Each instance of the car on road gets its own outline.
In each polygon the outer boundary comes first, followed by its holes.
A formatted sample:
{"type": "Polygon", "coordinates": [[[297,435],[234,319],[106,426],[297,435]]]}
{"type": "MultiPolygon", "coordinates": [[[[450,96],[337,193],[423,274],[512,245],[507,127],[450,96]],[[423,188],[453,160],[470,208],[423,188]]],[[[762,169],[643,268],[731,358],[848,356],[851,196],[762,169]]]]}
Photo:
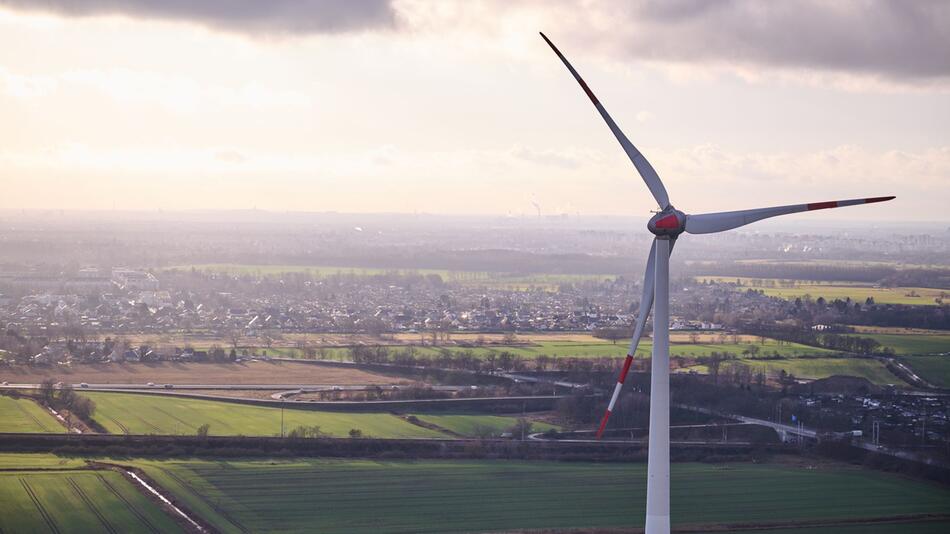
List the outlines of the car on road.
{"type": "Polygon", "coordinates": [[[80,382],[80,387],[83,388],[87,388],[89,387],[88,383],[82,382],[81,384],[80,382]]]}
{"type": "Polygon", "coordinates": [[[173,384],[164,384],[164,388],[167,389],[172,389],[174,388],[173,384]]]}
{"type": "Polygon", "coordinates": [[[157,385],[153,382],[148,382],[147,385],[147,387],[154,387],[157,385]]]}

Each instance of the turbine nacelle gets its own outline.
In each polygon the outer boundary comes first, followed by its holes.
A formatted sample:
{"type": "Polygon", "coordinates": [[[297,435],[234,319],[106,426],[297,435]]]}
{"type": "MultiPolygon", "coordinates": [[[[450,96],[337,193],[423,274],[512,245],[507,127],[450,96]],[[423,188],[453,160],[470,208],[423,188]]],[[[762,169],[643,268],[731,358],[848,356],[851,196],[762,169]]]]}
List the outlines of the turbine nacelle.
{"type": "Polygon", "coordinates": [[[659,238],[674,239],[686,230],[686,222],[687,216],[681,211],[677,210],[671,206],[667,207],[653,216],[649,221],[647,225],[648,230],[659,238]]]}

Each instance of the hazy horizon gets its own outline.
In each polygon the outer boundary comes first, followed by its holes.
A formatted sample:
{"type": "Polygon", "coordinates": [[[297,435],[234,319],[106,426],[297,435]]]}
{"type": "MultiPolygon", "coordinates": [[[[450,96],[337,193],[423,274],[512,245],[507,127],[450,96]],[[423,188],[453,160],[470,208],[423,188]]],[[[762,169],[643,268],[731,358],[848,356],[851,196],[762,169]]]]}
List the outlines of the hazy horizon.
{"type": "Polygon", "coordinates": [[[894,194],[896,201],[820,214],[828,221],[929,221],[946,216],[950,195],[950,60],[938,51],[950,49],[950,5],[937,2],[874,2],[873,10],[864,4],[658,3],[546,3],[382,1],[209,4],[203,6],[142,0],[126,2],[0,0],[0,177],[0,209],[265,210],[315,212],[384,212],[530,216],[539,204],[543,214],[647,216],[655,206],[639,177],[581,90],[537,34],[542,29],[572,61],[620,125],[658,170],[677,208],[694,213],[894,194]]]}

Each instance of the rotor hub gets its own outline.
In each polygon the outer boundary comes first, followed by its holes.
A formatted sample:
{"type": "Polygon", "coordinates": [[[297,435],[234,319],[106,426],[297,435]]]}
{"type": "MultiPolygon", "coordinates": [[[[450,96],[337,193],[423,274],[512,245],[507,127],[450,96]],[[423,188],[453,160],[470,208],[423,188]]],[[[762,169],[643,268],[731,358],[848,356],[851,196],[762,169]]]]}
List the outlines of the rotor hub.
{"type": "Polygon", "coordinates": [[[674,238],[685,231],[686,215],[682,212],[670,206],[669,206],[662,211],[654,215],[649,221],[647,226],[649,231],[660,238],[674,238]]]}

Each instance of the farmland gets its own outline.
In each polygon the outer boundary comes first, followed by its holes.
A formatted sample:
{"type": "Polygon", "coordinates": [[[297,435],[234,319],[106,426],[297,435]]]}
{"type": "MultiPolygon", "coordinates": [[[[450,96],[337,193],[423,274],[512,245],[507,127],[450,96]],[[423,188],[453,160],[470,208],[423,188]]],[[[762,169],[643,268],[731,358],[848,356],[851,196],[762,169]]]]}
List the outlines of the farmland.
{"type": "MultiPolygon", "coordinates": [[[[511,417],[488,415],[444,415],[420,414],[416,416],[423,422],[436,425],[451,432],[462,436],[479,437],[490,435],[497,436],[509,429],[515,423],[515,419],[511,417]]],[[[557,429],[554,425],[541,422],[533,422],[531,432],[543,432],[550,429],[557,429]]]]}
{"type": "MultiPolygon", "coordinates": [[[[281,433],[281,409],[276,407],[256,406],[170,396],[95,392],[83,392],[96,402],[97,408],[94,418],[111,433],[193,435],[202,424],[210,424],[209,435],[273,436],[281,433]]],[[[285,433],[298,426],[319,426],[322,433],[337,437],[347,437],[351,429],[359,429],[365,437],[390,438],[448,438],[449,434],[414,424],[396,415],[388,413],[352,413],[312,411],[289,407],[283,411],[284,429],[285,433]]],[[[464,436],[471,436],[480,426],[499,432],[515,424],[515,418],[496,416],[463,414],[459,415],[418,415],[420,419],[464,436]]],[[[540,431],[548,429],[551,425],[539,424],[535,427],[540,431]]]]}
{"type": "Polygon", "coordinates": [[[714,276],[695,276],[696,281],[709,281],[735,284],[735,289],[743,291],[751,289],[763,292],[767,295],[790,299],[801,298],[807,295],[814,299],[821,297],[827,300],[839,299],[844,300],[849,298],[853,301],[863,303],[869,298],[873,298],[875,303],[884,304],[935,305],[938,298],[950,299],[950,291],[938,289],[913,287],[902,287],[886,288],[854,282],[825,282],[759,278],[714,276]]]}
{"type": "Polygon", "coordinates": [[[413,274],[425,276],[436,275],[447,281],[471,285],[519,290],[531,289],[554,290],[561,284],[590,280],[613,280],[616,276],[612,274],[557,274],[535,273],[505,273],[481,271],[466,271],[439,269],[402,269],[370,268],[346,266],[306,265],[285,265],[233,264],[219,263],[217,264],[196,264],[175,266],[167,269],[188,270],[194,269],[198,271],[222,273],[238,276],[265,277],[276,277],[287,274],[301,274],[315,278],[323,278],[336,275],[351,276],[370,276],[392,274],[408,275],[413,274]]]}
{"type": "MultiPolygon", "coordinates": [[[[625,527],[642,525],[645,496],[645,465],[500,461],[377,461],[308,459],[304,460],[167,460],[133,460],[136,465],[223,532],[253,531],[390,532],[499,531],[503,530],[587,527],[625,527]]],[[[672,513],[675,525],[865,519],[902,515],[950,513],[950,492],[942,488],[888,474],[835,465],[811,469],[800,466],[757,464],[672,464],[672,513]]]]}
{"type": "Polygon", "coordinates": [[[889,347],[897,354],[923,354],[950,353],[950,333],[932,334],[888,334],[860,333],[859,336],[874,339],[880,343],[882,347],[889,347]]]}
{"type": "Polygon", "coordinates": [[[0,432],[8,433],[31,432],[39,433],[56,432],[63,432],[64,428],[52,415],[30,399],[24,398],[17,399],[0,395],[0,432]]]}
{"type": "Polygon", "coordinates": [[[856,335],[874,339],[880,343],[883,348],[889,348],[897,355],[897,359],[909,367],[920,376],[929,382],[940,387],[950,387],[950,333],[930,331],[924,331],[901,333],[879,333],[870,328],[866,327],[856,335]]]}
{"type": "MultiPolygon", "coordinates": [[[[740,359],[723,364],[723,370],[734,364],[745,365],[750,367],[753,373],[763,372],[768,376],[778,376],[782,370],[798,378],[809,379],[817,379],[824,378],[834,375],[845,375],[865,378],[876,385],[903,384],[902,380],[887,369],[885,364],[878,360],[865,358],[794,358],[790,359],[767,360],[757,359],[740,359]]],[[[684,369],[705,373],[709,372],[707,366],[701,364],[684,369]]]]}
{"type": "Polygon", "coordinates": [[[898,357],[898,360],[905,364],[920,376],[929,382],[939,387],[950,388],[950,355],[910,355],[898,357]]]}
{"type": "MultiPolygon", "coordinates": [[[[542,355],[554,358],[623,358],[627,349],[627,341],[615,343],[591,338],[591,341],[542,341],[513,345],[497,345],[468,347],[448,346],[413,346],[414,353],[417,357],[430,358],[438,356],[447,350],[455,355],[468,351],[473,357],[484,358],[506,352],[527,359],[534,359],[542,355]]],[[[707,357],[714,353],[730,353],[738,355],[751,351],[756,351],[786,357],[829,355],[836,354],[831,350],[771,339],[764,339],[762,343],[749,336],[740,336],[739,343],[731,342],[731,335],[720,342],[714,341],[714,337],[706,335],[707,342],[689,343],[684,336],[676,336],[671,344],[671,356],[707,357]]],[[[349,359],[350,349],[345,347],[324,349],[325,357],[332,359],[349,359]]],[[[639,344],[636,355],[640,357],[650,356],[652,349],[652,340],[644,339],[639,344]]],[[[383,345],[390,350],[400,350],[408,348],[403,345],[383,345]]]]}
{"type": "MultiPolygon", "coordinates": [[[[114,471],[77,469],[68,470],[18,471],[0,472],[0,531],[5,532],[141,532],[184,532],[171,517],[146,498],[126,478],[114,471]]],[[[50,459],[41,457],[34,463],[31,458],[38,455],[15,455],[21,469],[38,463],[45,467],[50,459]]],[[[0,463],[9,464],[0,455],[0,463]]]]}
{"type": "Polygon", "coordinates": [[[159,384],[335,384],[389,384],[405,382],[401,379],[356,369],[322,366],[303,363],[266,361],[247,361],[235,363],[193,363],[171,362],[85,364],[78,364],[70,366],[11,366],[0,369],[0,378],[11,383],[28,383],[37,384],[48,378],[76,384],[83,382],[102,384],[145,384],[150,381],[159,384]]]}
{"type": "MultiPolygon", "coordinates": [[[[210,435],[229,435],[266,436],[281,435],[281,408],[243,405],[217,401],[190,399],[167,396],[88,392],[83,394],[96,401],[95,419],[111,433],[152,434],[194,434],[201,425],[210,424],[210,435]]],[[[390,414],[324,412],[286,408],[283,412],[285,433],[298,426],[319,426],[321,431],[331,436],[346,437],[351,429],[360,429],[365,436],[392,438],[431,438],[446,437],[441,433],[414,425],[390,414]]]]}
{"type": "MultiPolygon", "coordinates": [[[[328,335],[324,336],[289,334],[283,342],[266,348],[253,345],[253,339],[245,339],[240,351],[246,350],[253,355],[266,355],[273,358],[304,358],[305,350],[295,345],[304,344],[313,347],[316,358],[343,361],[350,360],[352,345],[381,346],[391,351],[412,349],[416,357],[429,358],[436,357],[448,351],[456,355],[466,351],[478,359],[507,352],[529,360],[542,355],[554,358],[623,358],[627,349],[627,340],[619,340],[615,343],[586,334],[521,335],[515,344],[500,344],[497,335],[491,344],[476,344],[477,337],[492,339],[492,335],[456,334],[449,343],[440,345],[422,344],[420,336],[397,335],[396,341],[365,336],[328,335]]],[[[281,369],[278,362],[252,362],[233,364],[215,364],[223,367],[190,367],[184,379],[174,374],[171,365],[149,364],[155,373],[167,368],[170,373],[166,378],[156,374],[153,382],[196,383],[188,378],[198,371],[213,383],[298,383],[296,379],[280,380],[279,376],[307,376],[320,383],[334,383],[345,384],[394,383],[397,379],[351,370],[294,367],[292,363],[281,369]],[[339,376],[341,381],[334,381],[334,376],[339,376]],[[249,372],[255,369],[262,370],[258,373],[249,372]]],[[[704,358],[715,352],[740,355],[750,351],[786,357],[834,355],[832,350],[755,336],[675,332],[671,336],[671,355],[704,358]]],[[[79,377],[82,368],[101,370],[109,382],[118,383],[125,381],[141,383],[146,372],[132,364],[109,364],[51,371],[47,374],[79,377]]],[[[213,344],[226,345],[223,339],[181,339],[182,344],[190,344],[199,349],[206,349],[213,344]]],[[[637,351],[637,357],[650,356],[653,343],[648,339],[642,339],[637,351]]],[[[12,376],[9,381],[24,382],[29,381],[14,375],[15,371],[0,371],[0,377],[12,376]]],[[[159,338],[144,336],[135,339],[138,343],[160,342],[159,338]]],[[[99,379],[82,380],[70,378],[74,382],[84,381],[95,382],[99,379]]],[[[188,366],[196,364],[176,364],[188,366]]]]}

